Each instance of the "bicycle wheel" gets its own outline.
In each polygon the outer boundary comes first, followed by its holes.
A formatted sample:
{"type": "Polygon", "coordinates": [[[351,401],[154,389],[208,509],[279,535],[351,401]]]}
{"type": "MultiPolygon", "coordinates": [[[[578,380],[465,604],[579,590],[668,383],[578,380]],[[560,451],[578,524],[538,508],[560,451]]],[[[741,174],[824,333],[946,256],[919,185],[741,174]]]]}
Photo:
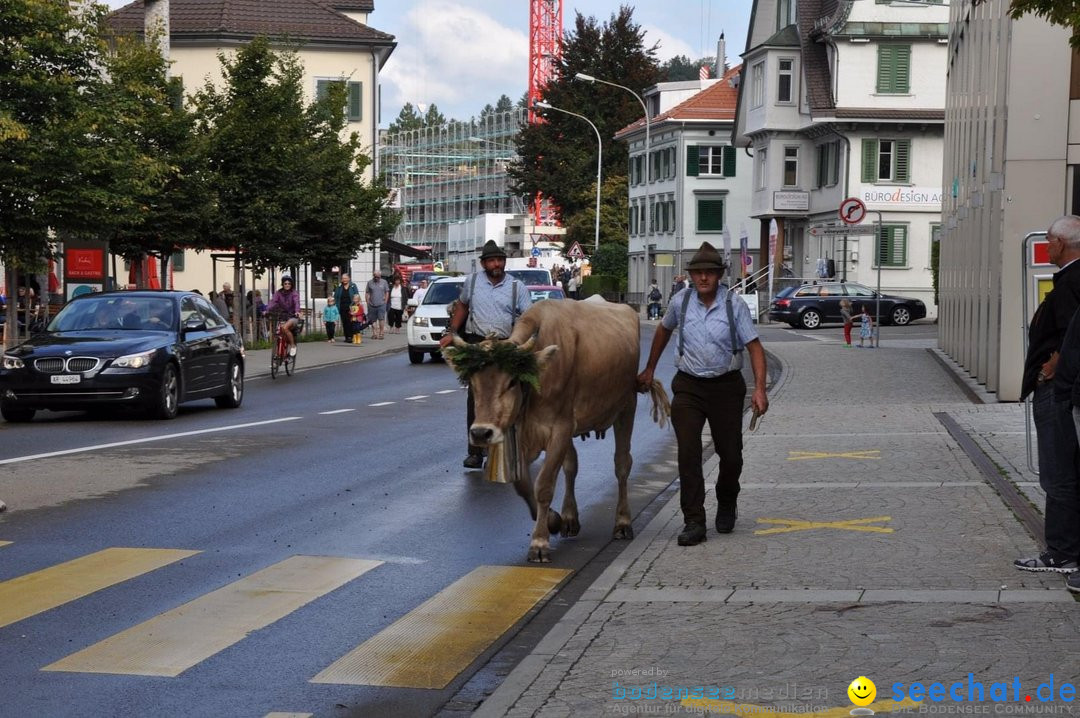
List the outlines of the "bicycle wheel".
{"type": "Polygon", "coordinates": [[[272,379],[276,379],[278,368],[280,363],[280,359],[275,352],[271,357],[270,374],[272,379]]]}
{"type": "Polygon", "coordinates": [[[287,355],[284,360],[285,371],[287,375],[291,376],[295,369],[296,359],[296,355],[287,355]]]}

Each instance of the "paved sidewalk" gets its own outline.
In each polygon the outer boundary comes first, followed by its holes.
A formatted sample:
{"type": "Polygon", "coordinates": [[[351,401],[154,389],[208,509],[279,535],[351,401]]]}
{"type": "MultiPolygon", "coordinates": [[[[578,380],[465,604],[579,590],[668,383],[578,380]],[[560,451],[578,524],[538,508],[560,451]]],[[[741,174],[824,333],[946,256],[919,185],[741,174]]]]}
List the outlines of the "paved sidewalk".
{"type": "MultiPolygon", "coordinates": [[[[736,532],[719,537],[710,526],[707,542],[695,547],[678,547],[675,540],[682,523],[677,494],[475,713],[479,716],[748,713],[764,709],[790,714],[836,709],[830,715],[845,716],[852,707],[846,687],[861,674],[877,683],[877,713],[893,711],[894,684],[931,683],[982,682],[987,692],[982,703],[945,700],[913,708],[938,712],[1032,712],[1033,707],[1065,712],[1063,703],[1041,703],[1035,689],[1056,675],[1057,684],[1077,681],[1080,611],[1059,576],[1019,572],[1010,565],[1015,557],[1031,554],[1037,543],[934,413],[949,415],[1040,508],[1042,499],[1025,464],[1023,405],[973,405],[932,352],[933,341],[908,340],[873,349],[846,349],[824,335],[805,341],[768,342],[769,328],[763,334],[767,348],[783,365],[783,374],[771,393],[772,408],[755,433],[745,433],[745,463],[736,532]],[[1009,682],[1009,703],[994,705],[989,693],[993,682],[1009,682]],[[666,698],[699,687],[705,700],[666,698]],[[1022,687],[1018,702],[1011,698],[1014,676],[1022,687]]],[[[706,466],[711,478],[717,473],[715,457],[706,466]]]]}
{"type": "MultiPolygon", "coordinates": [[[[376,340],[370,337],[370,330],[364,333],[362,345],[346,344],[340,336],[335,343],[320,341],[302,342],[298,344],[297,370],[302,371],[307,368],[353,361],[364,358],[405,351],[407,347],[406,335],[403,329],[401,334],[386,334],[384,340],[376,340]]],[[[270,375],[271,348],[247,351],[245,378],[249,379],[270,375]]]]}

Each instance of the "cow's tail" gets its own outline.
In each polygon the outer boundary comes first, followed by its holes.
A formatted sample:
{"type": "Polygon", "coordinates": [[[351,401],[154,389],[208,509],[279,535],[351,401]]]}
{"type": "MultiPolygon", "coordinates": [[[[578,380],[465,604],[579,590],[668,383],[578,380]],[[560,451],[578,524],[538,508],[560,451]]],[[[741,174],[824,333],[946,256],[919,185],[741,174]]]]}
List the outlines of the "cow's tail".
{"type": "Polygon", "coordinates": [[[662,384],[659,380],[654,379],[649,389],[649,393],[652,400],[652,408],[651,412],[653,421],[663,428],[667,425],[671,411],[671,405],[667,394],[662,384]]]}

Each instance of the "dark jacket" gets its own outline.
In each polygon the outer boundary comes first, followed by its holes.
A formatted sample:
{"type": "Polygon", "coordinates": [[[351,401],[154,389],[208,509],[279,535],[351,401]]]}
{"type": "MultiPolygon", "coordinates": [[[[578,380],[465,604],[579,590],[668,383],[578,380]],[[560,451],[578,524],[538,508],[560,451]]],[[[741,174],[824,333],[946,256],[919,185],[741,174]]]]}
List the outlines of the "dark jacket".
{"type": "Polygon", "coordinates": [[[1080,406],[1080,383],[1076,380],[1080,374],[1080,321],[1076,321],[1080,311],[1077,311],[1069,324],[1060,349],[1060,354],[1053,381],[1054,396],[1057,401],[1070,401],[1073,406],[1080,406]]]}
{"type": "Polygon", "coordinates": [[[1047,295],[1036,311],[1029,328],[1029,346],[1025,362],[1021,390],[1021,400],[1033,391],[1037,384],[1038,374],[1043,365],[1055,351],[1060,351],[1070,322],[1080,304],[1080,260],[1076,260],[1053,275],[1053,288],[1047,295]]]}
{"type": "Polygon", "coordinates": [[[343,285],[339,285],[335,288],[333,298],[335,304],[339,305],[339,309],[343,305],[347,307],[351,305],[354,297],[359,296],[359,290],[357,286],[354,282],[350,282],[347,294],[343,302],[343,285]]]}

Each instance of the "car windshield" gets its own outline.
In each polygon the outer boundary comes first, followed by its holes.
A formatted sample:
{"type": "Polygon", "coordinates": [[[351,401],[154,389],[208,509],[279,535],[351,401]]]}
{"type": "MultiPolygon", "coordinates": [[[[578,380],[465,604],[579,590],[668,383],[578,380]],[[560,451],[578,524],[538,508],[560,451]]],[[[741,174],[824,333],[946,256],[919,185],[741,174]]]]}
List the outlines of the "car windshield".
{"type": "Polygon", "coordinates": [[[551,280],[550,273],[546,270],[540,269],[513,269],[506,272],[528,286],[545,285],[551,285],[551,280]]]}
{"type": "Polygon", "coordinates": [[[68,304],[55,316],[48,326],[50,332],[95,330],[99,329],[169,331],[175,330],[176,319],[172,299],[160,297],[128,296],[111,294],[79,299],[68,304]]]}
{"type": "Polygon", "coordinates": [[[449,304],[458,299],[463,283],[452,281],[442,281],[431,285],[424,296],[423,303],[425,305],[433,304],[442,305],[449,304]]]}
{"type": "Polygon", "coordinates": [[[563,299],[564,297],[562,290],[556,289],[545,289],[535,290],[530,290],[532,302],[548,299],[563,299]]]}

